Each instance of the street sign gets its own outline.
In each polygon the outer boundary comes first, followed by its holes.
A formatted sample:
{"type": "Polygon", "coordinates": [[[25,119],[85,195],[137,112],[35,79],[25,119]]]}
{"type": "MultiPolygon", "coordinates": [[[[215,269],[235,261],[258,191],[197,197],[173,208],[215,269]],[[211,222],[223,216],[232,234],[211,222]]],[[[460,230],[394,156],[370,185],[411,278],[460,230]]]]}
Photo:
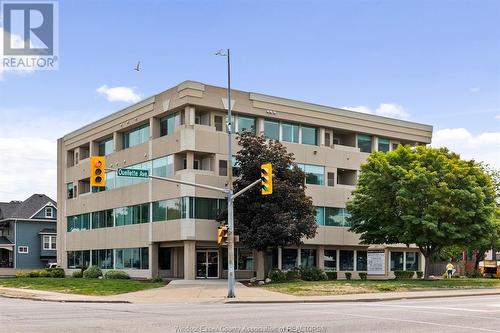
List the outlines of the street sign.
{"type": "Polygon", "coordinates": [[[149,170],[136,169],[132,169],[120,168],[117,171],[117,175],[120,176],[128,177],[147,178],[149,177],[149,170]]]}

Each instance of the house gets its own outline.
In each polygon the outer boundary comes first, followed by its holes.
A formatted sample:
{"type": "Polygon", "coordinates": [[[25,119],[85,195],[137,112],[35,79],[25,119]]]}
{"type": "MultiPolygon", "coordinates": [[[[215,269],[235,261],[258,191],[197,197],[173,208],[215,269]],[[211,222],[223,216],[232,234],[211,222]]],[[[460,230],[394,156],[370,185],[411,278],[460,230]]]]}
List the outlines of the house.
{"type": "Polygon", "coordinates": [[[57,214],[57,205],[55,201],[43,194],[35,194],[23,201],[0,202],[0,275],[6,275],[13,274],[15,269],[32,269],[43,268],[49,263],[56,262],[56,242],[57,234],[56,230],[57,214]]]}

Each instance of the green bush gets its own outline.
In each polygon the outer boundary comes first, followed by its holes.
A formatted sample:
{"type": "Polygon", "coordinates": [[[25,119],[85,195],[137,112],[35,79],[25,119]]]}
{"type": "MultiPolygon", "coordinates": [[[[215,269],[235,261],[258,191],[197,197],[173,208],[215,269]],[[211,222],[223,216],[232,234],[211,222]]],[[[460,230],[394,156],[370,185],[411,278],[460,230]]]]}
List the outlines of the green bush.
{"type": "Polygon", "coordinates": [[[315,267],[301,267],[300,270],[300,279],[304,280],[305,281],[318,281],[327,280],[328,278],[324,271],[322,269],[315,267]]]}
{"type": "Polygon", "coordinates": [[[86,278],[98,278],[103,276],[101,269],[96,266],[92,266],[88,268],[83,272],[83,277],[86,278]]]}
{"type": "Polygon", "coordinates": [[[415,271],[409,271],[397,270],[393,272],[395,273],[394,274],[396,279],[412,279],[415,274],[415,271]]]}
{"type": "Polygon", "coordinates": [[[337,280],[337,272],[333,271],[327,271],[326,273],[328,281],[329,280],[337,280]]]}
{"type": "Polygon", "coordinates": [[[130,279],[130,276],[125,272],[117,270],[110,270],[105,273],[105,278],[108,279],[130,279]]]}
{"type": "Polygon", "coordinates": [[[49,273],[49,277],[56,278],[63,278],[65,277],[65,273],[64,269],[60,268],[47,268],[43,271],[45,271],[49,273]]]}
{"type": "Polygon", "coordinates": [[[39,273],[41,272],[38,271],[32,271],[28,273],[28,277],[33,278],[39,277],[39,273]]]}
{"type": "Polygon", "coordinates": [[[346,280],[351,280],[352,274],[351,272],[346,272],[345,275],[346,280]]]}
{"type": "Polygon", "coordinates": [[[300,279],[300,270],[298,267],[294,267],[291,269],[287,270],[285,274],[286,274],[286,280],[288,281],[292,281],[300,279]]]}
{"type": "Polygon", "coordinates": [[[16,272],[16,278],[25,278],[29,277],[29,272],[16,272]]]}
{"type": "Polygon", "coordinates": [[[163,283],[163,279],[159,276],[158,276],[153,279],[152,280],[153,283],[163,283]]]}
{"type": "Polygon", "coordinates": [[[467,278],[479,278],[483,277],[483,275],[480,271],[476,270],[472,270],[474,271],[466,272],[465,275],[467,278]]]}
{"type": "Polygon", "coordinates": [[[367,280],[367,273],[365,272],[362,272],[358,273],[361,280],[367,280]]]}
{"type": "Polygon", "coordinates": [[[424,274],[424,272],[422,271],[417,271],[416,274],[418,279],[422,279],[422,278],[424,274]]]}
{"type": "Polygon", "coordinates": [[[39,272],[38,277],[45,278],[50,278],[52,277],[51,272],[50,272],[47,270],[43,270],[39,272]]]}
{"type": "Polygon", "coordinates": [[[80,271],[76,271],[72,273],[72,277],[75,278],[82,278],[83,276],[82,272],[80,271]]]}
{"type": "Polygon", "coordinates": [[[270,278],[273,283],[277,283],[284,282],[287,280],[287,277],[285,272],[277,268],[273,268],[268,274],[268,278],[270,278]]]}

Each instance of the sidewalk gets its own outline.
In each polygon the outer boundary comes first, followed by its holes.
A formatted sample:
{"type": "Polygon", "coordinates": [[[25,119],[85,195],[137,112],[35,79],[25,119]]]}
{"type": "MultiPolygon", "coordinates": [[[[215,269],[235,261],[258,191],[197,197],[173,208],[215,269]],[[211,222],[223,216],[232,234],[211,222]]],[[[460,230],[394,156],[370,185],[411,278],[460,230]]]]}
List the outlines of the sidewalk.
{"type": "Polygon", "coordinates": [[[256,287],[248,287],[237,282],[235,292],[237,297],[233,299],[227,299],[227,281],[221,280],[177,280],[171,282],[165,287],[111,296],[89,296],[25,289],[8,288],[0,287],[0,296],[5,297],[35,300],[41,301],[95,303],[125,303],[148,304],[175,303],[222,303],[235,304],[268,303],[347,302],[372,302],[405,299],[417,299],[451,297],[500,295],[500,288],[476,289],[456,289],[421,291],[355,294],[331,296],[295,296],[279,293],[256,287]]]}

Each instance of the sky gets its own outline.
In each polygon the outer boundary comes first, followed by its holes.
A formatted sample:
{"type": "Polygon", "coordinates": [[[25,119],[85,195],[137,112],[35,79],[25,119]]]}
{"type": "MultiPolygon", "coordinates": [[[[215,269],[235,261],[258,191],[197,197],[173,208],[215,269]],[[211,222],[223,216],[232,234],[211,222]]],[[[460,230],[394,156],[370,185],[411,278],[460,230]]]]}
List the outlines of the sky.
{"type": "Polygon", "coordinates": [[[500,0],[463,1],[336,0],[332,1],[191,1],[80,1],[60,0],[59,5],[59,70],[8,72],[0,70],[0,201],[24,200],[33,193],[44,193],[56,199],[56,140],[75,129],[188,79],[221,86],[226,86],[226,60],[213,54],[220,48],[230,48],[232,59],[232,86],[236,89],[289,98],[425,123],[434,126],[432,146],[447,146],[464,158],[484,161],[500,169],[500,0]],[[132,70],[141,60],[141,71],[132,70]]]}

